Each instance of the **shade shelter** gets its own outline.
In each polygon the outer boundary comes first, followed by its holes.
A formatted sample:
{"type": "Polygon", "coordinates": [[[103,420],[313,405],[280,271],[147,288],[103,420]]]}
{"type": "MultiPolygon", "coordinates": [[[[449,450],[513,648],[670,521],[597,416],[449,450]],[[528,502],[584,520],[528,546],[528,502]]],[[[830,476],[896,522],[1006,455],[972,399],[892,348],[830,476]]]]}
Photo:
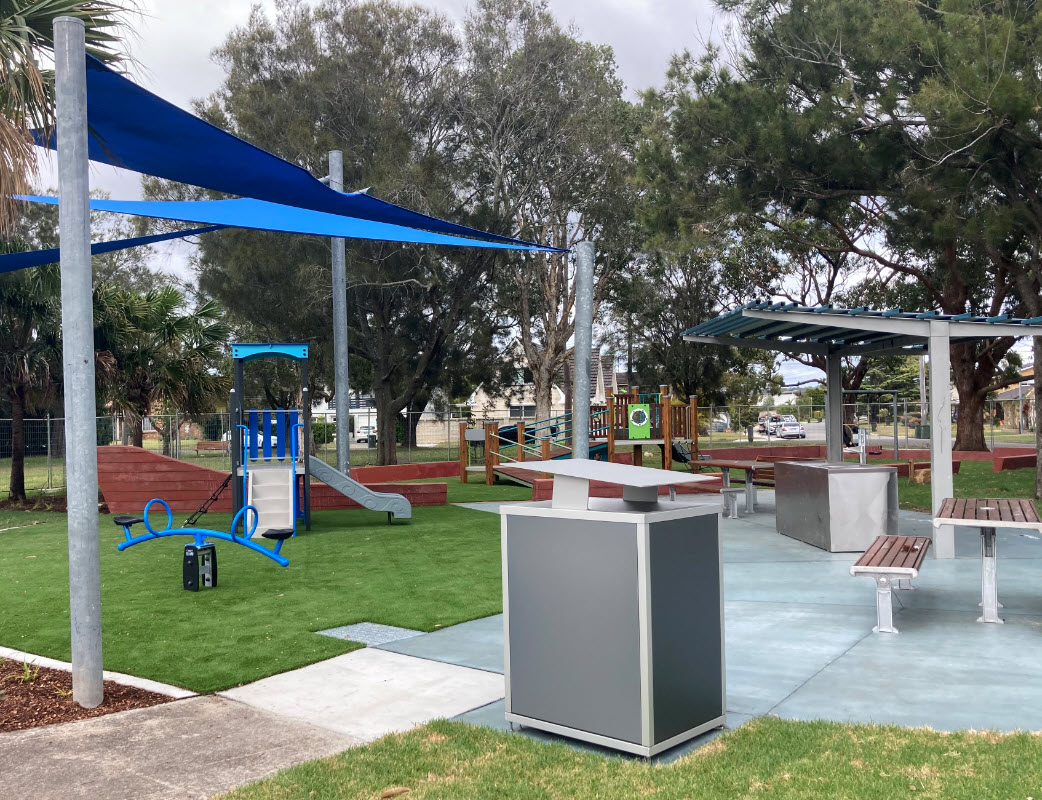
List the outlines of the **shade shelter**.
{"type": "MultiPolygon", "coordinates": [[[[689,342],[771,350],[780,353],[824,356],[826,366],[826,435],[827,461],[843,461],[842,422],[842,357],[890,355],[929,356],[932,512],[936,517],[944,499],[953,496],[950,376],[950,346],[957,343],[1003,337],[1042,336],[1042,318],[1021,319],[1006,315],[986,317],[969,314],[947,315],[936,312],[910,312],[900,309],[876,310],[865,307],[846,309],[831,306],[803,306],[795,302],[754,302],[685,331],[683,338],[689,342]]],[[[934,536],[934,552],[938,558],[954,558],[954,527],[940,526],[934,536]]]]}

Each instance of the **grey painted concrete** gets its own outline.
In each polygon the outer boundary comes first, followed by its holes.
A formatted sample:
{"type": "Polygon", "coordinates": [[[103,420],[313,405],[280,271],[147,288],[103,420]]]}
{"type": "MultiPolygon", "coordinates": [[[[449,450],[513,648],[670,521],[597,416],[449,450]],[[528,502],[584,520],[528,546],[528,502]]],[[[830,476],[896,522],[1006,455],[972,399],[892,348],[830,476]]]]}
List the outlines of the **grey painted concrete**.
{"type": "Polygon", "coordinates": [[[230,700],[211,696],[181,700],[142,710],[125,712],[73,723],[0,734],[0,797],[40,800],[71,800],[82,798],[113,800],[179,800],[183,798],[205,798],[266,776],[294,764],[335,753],[357,744],[358,740],[270,714],[230,700]]]}
{"type": "MultiPolygon", "coordinates": [[[[1018,531],[999,532],[999,594],[1006,625],[977,624],[980,598],[980,537],[977,529],[957,528],[955,560],[927,559],[914,592],[895,592],[895,621],[900,635],[875,634],[874,582],[848,575],[857,554],[829,554],[775,532],[772,491],[760,491],[759,512],[723,522],[728,720],[770,713],[786,717],[922,725],[943,729],[1037,729],[1042,727],[1037,711],[1042,705],[1042,540],[1018,531]]],[[[414,656],[492,670],[502,670],[501,618],[497,615],[387,646],[414,656]]],[[[461,715],[463,720],[503,728],[501,702],[461,715]]],[[[928,515],[902,511],[899,516],[902,534],[930,535],[928,515]]]]}

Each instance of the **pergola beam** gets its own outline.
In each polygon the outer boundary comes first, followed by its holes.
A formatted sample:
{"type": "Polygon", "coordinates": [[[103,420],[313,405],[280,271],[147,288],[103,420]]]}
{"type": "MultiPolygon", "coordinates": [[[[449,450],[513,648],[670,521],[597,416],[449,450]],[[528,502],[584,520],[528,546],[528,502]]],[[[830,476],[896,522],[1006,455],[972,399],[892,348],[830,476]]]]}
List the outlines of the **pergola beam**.
{"type": "Polygon", "coordinates": [[[737,337],[686,335],[683,340],[694,343],[730,346],[741,348],[764,349],[787,353],[793,353],[827,355],[829,351],[829,345],[822,343],[777,341],[756,339],[745,339],[737,337]]]}

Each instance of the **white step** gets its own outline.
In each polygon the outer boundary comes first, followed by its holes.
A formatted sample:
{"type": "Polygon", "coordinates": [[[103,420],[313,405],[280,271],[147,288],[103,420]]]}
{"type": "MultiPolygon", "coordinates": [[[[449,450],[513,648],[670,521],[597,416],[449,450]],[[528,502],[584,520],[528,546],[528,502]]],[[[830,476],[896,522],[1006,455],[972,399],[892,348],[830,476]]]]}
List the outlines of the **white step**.
{"type": "Polygon", "coordinates": [[[258,518],[255,536],[260,536],[264,531],[274,528],[288,528],[294,526],[292,501],[294,472],[289,469],[268,468],[251,470],[248,474],[248,504],[256,508],[258,518]]]}

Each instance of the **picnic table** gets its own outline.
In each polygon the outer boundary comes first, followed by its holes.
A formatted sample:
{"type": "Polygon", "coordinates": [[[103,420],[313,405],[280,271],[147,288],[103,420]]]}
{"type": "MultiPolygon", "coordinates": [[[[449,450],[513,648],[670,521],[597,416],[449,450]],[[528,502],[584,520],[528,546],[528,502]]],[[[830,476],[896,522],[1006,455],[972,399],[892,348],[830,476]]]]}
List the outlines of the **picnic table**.
{"type": "Polygon", "coordinates": [[[1034,529],[1042,534],[1042,521],[1032,500],[1008,498],[1002,499],[961,499],[949,498],[944,500],[937,517],[933,518],[933,526],[937,528],[943,525],[961,525],[979,528],[982,536],[982,615],[977,621],[991,623],[1004,623],[998,614],[997,575],[996,528],[1034,529]]]}
{"type": "Polygon", "coordinates": [[[775,463],[764,461],[733,459],[720,459],[715,457],[710,460],[699,463],[699,466],[709,466],[721,468],[723,488],[730,488],[730,469],[744,470],[745,474],[746,513],[751,513],[755,511],[756,491],[754,480],[756,472],[764,472],[773,475],[775,463]]]}

